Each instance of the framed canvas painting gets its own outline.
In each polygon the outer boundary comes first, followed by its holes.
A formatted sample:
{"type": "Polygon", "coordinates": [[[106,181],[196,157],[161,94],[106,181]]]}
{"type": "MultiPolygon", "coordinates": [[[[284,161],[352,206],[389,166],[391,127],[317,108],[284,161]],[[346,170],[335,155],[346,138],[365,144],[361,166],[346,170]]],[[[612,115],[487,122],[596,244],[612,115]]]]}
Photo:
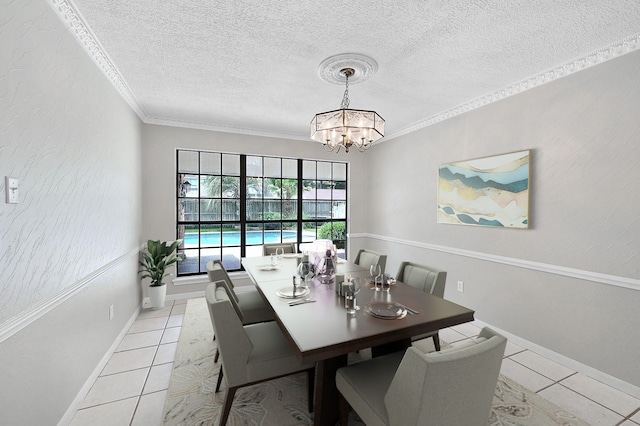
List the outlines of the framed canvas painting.
{"type": "Polygon", "coordinates": [[[520,228],[527,229],[529,222],[529,174],[530,150],[521,151],[476,159],[443,164],[439,166],[438,189],[438,207],[437,222],[441,223],[496,227],[520,228]]]}

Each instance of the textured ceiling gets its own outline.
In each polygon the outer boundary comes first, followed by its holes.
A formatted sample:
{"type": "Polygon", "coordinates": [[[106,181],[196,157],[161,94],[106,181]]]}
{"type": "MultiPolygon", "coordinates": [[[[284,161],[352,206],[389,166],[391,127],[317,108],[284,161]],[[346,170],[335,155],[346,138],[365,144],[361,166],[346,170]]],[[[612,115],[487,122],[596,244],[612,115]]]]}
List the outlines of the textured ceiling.
{"type": "Polygon", "coordinates": [[[434,0],[318,1],[230,0],[226,1],[194,0],[155,1],[147,0],[49,0],[54,8],[145,122],[308,140],[309,122],[315,113],[339,108],[345,87],[321,81],[316,68],[328,56],[350,52],[368,55],[378,63],[378,72],[363,83],[350,85],[350,108],[375,110],[385,119],[388,139],[403,134],[445,118],[624,53],[640,48],[640,2],[636,0],[434,0]]]}

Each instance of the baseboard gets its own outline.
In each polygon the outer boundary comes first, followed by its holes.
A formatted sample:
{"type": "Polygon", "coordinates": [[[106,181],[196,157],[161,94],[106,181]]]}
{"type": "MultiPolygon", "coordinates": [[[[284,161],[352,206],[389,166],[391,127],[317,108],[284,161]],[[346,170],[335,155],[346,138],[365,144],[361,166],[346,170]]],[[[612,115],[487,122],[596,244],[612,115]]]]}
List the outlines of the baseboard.
{"type": "Polygon", "coordinates": [[[140,313],[142,307],[139,307],[133,314],[127,322],[124,327],[100,361],[92,373],[87,379],[82,387],[58,423],[58,426],[65,426],[70,424],[78,408],[86,396],[115,351],[140,313]]]}
{"type": "Polygon", "coordinates": [[[513,343],[551,360],[609,386],[634,397],[640,399],[640,387],[631,384],[567,357],[536,344],[492,325],[476,319],[473,323],[481,327],[486,326],[501,334],[513,343]]]}

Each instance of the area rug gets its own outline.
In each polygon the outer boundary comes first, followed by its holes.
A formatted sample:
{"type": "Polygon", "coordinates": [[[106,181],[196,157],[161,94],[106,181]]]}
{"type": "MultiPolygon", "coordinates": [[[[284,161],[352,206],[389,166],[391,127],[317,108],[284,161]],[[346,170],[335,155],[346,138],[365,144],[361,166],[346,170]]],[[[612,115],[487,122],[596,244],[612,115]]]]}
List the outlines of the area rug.
{"type": "MultiPolygon", "coordinates": [[[[214,363],[216,343],[213,339],[213,331],[205,298],[188,300],[163,413],[163,425],[217,425],[219,411],[222,406],[226,388],[224,381],[219,393],[214,392],[221,361],[214,363]]],[[[306,374],[302,373],[242,388],[236,394],[227,424],[231,426],[248,425],[280,426],[309,425],[313,423],[312,415],[307,412],[306,374]]],[[[587,426],[581,420],[506,377],[500,375],[495,393],[489,425],[512,426],[525,426],[568,425],[587,426]]],[[[352,413],[349,425],[363,426],[362,422],[352,413]]],[[[422,350],[431,350],[428,339],[417,344],[422,350]]],[[[367,351],[363,352],[352,357],[367,357],[367,351]]]]}

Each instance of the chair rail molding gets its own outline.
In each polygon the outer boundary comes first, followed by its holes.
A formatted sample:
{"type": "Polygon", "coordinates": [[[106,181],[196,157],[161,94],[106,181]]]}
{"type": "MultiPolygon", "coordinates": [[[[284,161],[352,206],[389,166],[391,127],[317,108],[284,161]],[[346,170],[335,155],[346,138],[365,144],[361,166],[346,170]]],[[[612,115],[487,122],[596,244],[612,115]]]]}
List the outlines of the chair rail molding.
{"type": "Polygon", "coordinates": [[[451,247],[385,236],[375,234],[361,233],[356,234],[349,234],[348,238],[369,238],[404,245],[417,247],[465,257],[527,269],[600,283],[629,289],[640,290],[640,280],[618,276],[605,274],[573,268],[509,257],[501,256],[451,247]]]}
{"type": "Polygon", "coordinates": [[[0,343],[6,340],[60,305],[72,297],[98,277],[123,263],[133,256],[138,257],[141,247],[137,247],[119,257],[90,274],[77,281],[59,293],[34,305],[28,309],[0,324],[0,343]]]}

